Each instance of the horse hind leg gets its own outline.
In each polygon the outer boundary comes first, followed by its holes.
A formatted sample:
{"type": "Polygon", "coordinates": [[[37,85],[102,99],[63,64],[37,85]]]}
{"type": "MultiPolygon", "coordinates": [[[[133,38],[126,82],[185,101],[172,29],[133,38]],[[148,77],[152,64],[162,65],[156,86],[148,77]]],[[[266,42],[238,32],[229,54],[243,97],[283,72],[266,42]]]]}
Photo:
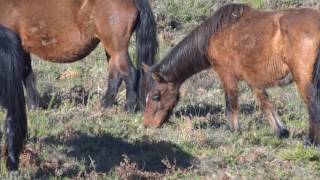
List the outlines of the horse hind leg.
{"type": "Polygon", "coordinates": [[[31,57],[30,54],[26,53],[24,53],[25,67],[25,69],[23,74],[24,80],[23,78],[24,85],[26,89],[27,95],[27,100],[28,108],[30,109],[34,109],[43,107],[43,105],[41,102],[40,94],[39,93],[36,88],[36,78],[32,69],[31,61],[31,57]]]}
{"type": "Polygon", "coordinates": [[[306,105],[308,111],[309,117],[309,127],[308,134],[306,140],[306,145],[315,145],[320,146],[320,85],[320,50],[318,45],[316,46],[303,46],[299,52],[299,53],[293,55],[294,59],[289,62],[289,67],[292,74],[297,87],[299,93],[303,100],[306,105]]]}
{"type": "Polygon", "coordinates": [[[112,60],[110,64],[110,56],[106,51],[106,55],[108,60],[109,65],[108,66],[108,83],[106,92],[102,100],[102,106],[106,108],[109,108],[114,104],[116,96],[118,92],[120,86],[123,80],[122,79],[120,73],[117,69],[116,65],[115,64],[112,60]]]}
{"type": "MultiPolygon", "coordinates": [[[[306,140],[306,144],[309,145],[320,145],[320,98],[319,91],[320,93],[319,80],[320,63],[318,59],[315,71],[316,71],[314,79],[314,82],[305,77],[302,79],[300,78],[303,78],[303,74],[301,73],[294,75],[298,78],[302,80],[296,80],[296,84],[299,92],[307,107],[307,108],[309,115],[309,129],[308,134],[306,140]]],[[[312,73],[312,70],[308,72],[312,73]]]]}
{"type": "Polygon", "coordinates": [[[113,103],[115,99],[120,85],[123,79],[126,85],[126,99],[125,110],[130,112],[134,112],[138,109],[137,96],[137,74],[136,70],[133,65],[127,51],[122,51],[118,52],[113,52],[109,61],[108,71],[109,75],[108,85],[106,93],[103,99],[103,106],[106,107],[110,107],[113,103]]]}
{"type": "Polygon", "coordinates": [[[265,89],[253,89],[254,93],[256,97],[259,102],[261,108],[267,119],[269,123],[272,127],[278,138],[288,138],[289,136],[289,132],[286,128],[284,124],[279,117],[272,103],[269,99],[268,95],[265,89]]]}
{"type": "Polygon", "coordinates": [[[118,61],[120,64],[120,73],[122,76],[125,82],[126,86],[126,97],[125,110],[129,112],[134,112],[138,110],[139,109],[138,98],[138,93],[137,95],[138,89],[137,70],[135,69],[133,65],[130,57],[128,53],[128,52],[121,54],[122,59],[122,63],[120,59],[118,61]],[[121,66],[124,66],[122,69],[121,66]],[[124,69],[125,71],[122,70],[124,69]]]}
{"type": "Polygon", "coordinates": [[[298,81],[296,82],[299,92],[303,99],[307,107],[309,115],[309,129],[308,134],[306,140],[306,144],[309,145],[320,145],[320,113],[319,92],[318,86],[317,90],[310,81],[305,81],[301,80],[303,81],[298,81]]]}

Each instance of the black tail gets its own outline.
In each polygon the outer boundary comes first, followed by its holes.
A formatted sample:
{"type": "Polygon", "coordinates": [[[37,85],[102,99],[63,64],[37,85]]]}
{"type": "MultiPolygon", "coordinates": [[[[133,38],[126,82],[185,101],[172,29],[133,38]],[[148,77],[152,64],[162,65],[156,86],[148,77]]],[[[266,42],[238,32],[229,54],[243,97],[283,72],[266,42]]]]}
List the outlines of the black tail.
{"type": "Polygon", "coordinates": [[[139,12],[139,16],[136,27],[136,40],[137,62],[137,68],[139,73],[137,75],[138,82],[137,85],[140,105],[140,109],[144,107],[144,102],[147,91],[145,85],[146,85],[143,67],[143,63],[147,64],[148,66],[152,66],[155,61],[155,56],[157,52],[158,47],[157,34],[157,27],[155,19],[151,8],[148,0],[135,0],[136,6],[139,12]]]}
{"type": "Polygon", "coordinates": [[[310,100],[307,105],[309,114],[309,120],[310,118],[309,125],[309,130],[307,139],[306,144],[309,145],[319,145],[320,143],[320,48],[318,51],[318,55],[316,61],[314,65],[312,86],[309,93],[311,95],[310,100]]]}
{"type": "Polygon", "coordinates": [[[19,154],[22,149],[24,141],[26,137],[27,131],[27,119],[26,114],[24,94],[23,87],[23,76],[24,64],[23,51],[19,37],[15,34],[9,30],[1,26],[0,27],[0,103],[7,111],[5,130],[7,141],[7,149],[5,149],[7,157],[7,166],[8,170],[17,170],[19,165],[19,154]]]}
{"type": "Polygon", "coordinates": [[[137,65],[139,70],[141,70],[142,66],[142,62],[150,66],[154,64],[155,55],[157,51],[158,47],[157,36],[157,32],[156,34],[157,28],[156,23],[152,10],[148,1],[149,0],[135,0],[135,3],[137,8],[139,12],[139,16],[136,27],[136,32],[137,54],[137,65]]]}
{"type": "Polygon", "coordinates": [[[313,103],[315,103],[314,107],[316,108],[313,112],[317,114],[313,115],[316,117],[318,125],[320,126],[320,93],[320,48],[319,50],[316,62],[314,66],[313,79],[314,92],[312,94],[314,95],[313,99],[313,103]]]}
{"type": "Polygon", "coordinates": [[[320,48],[319,50],[316,62],[314,66],[313,81],[313,83],[316,89],[319,90],[320,90],[320,48]]]}

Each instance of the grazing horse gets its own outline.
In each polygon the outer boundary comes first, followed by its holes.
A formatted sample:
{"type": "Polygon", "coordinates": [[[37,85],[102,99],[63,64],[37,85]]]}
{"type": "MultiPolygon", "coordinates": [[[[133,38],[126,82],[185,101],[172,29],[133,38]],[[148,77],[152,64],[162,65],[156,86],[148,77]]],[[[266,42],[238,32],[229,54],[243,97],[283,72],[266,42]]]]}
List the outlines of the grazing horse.
{"type": "Polygon", "coordinates": [[[243,80],[251,87],[262,110],[277,136],[282,137],[287,137],[289,133],[284,124],[280,119],[275,108],[269,99],[266,89],[277,85],[291,75],[303,100],[307,107],[309,114],[309,129],[307,142],[311,144],[320,144],[320,108],[319,104],[320,74],[320,12],[313,9],[291,9],[275,11],[262,11],[256,10],[247,5],[237,4],[230,4],[221,8],[183,40],[165,57],[163,61],[149,68],[145,67],[148,91],[144,116],[144,124],[159,127],[168,119],[171,112],[179,99],[179,89],[182,83],[189,77],[205,69],[212,68],[216,71],[221,80],[225,91],[226,113],[233,131],[239,129],[238,115],[239,111],[237,85],[239,81],[243,80]]]}
{"type": "Polygon", "coordinates": [[[23,142],[26,136],[27,132],[27,118],[26,114],[24,94],[23,83],[23,75],[25,68],[26,62],[24,56],[24,52],[18,35],[4,27],[0,25],[0,94],[0,105],[7,109],[5,128],[6,137],[8,142],[7,146],[4,150],[7,157],[7,168],[10,170],[17,170],[19,163],[19,155],[23,145],[23,142]]]}
{"type": "Polygon", "coordinates": [[[23,47],[25,51],[24,56],[27,63],[25,67],[24,82],[28,96],[28,105],[35,106],[39,106],[39,95],[35,88],[34,78],[31,65],[30,53],[34,54],[48,61],[60,63],[64,63],[76,61],[86,56],[101,42],[106,52],[108,59],[108,87],[102,102],[103,107],[108,107],[113,104],[121,82],[124,81],[126,85],[126,96],[127,100],[124,108],[129,111],[134,111],[137,107],[138,86],[139,74],[133,65],[128,53],[129,40],[135,30],[136,31],[137,43],[137,67],[140,72],[141,63],[143,62],[149,65],[153,64],[155,54],[158,46],[156,36],[156,25],[152,11],[148,0],[44,0],[0,0],[0,25],[4,26],[18,34],[21,39],[23,47]]]}
{"type": "Polygon", "coordinates": [[[12,170],[17,170],[19,165],[19,157],[27,132],[27,124],[23,86],[24,85],[28,94],[28,102],[32,105],[37,106],[39,102],[38,92],[35,87],[35,79],[32,72],[30,52],[42,58],[53,62],[64,63],[76,61],[86,56],[101,42],[109,59],[108,73],[109,77],[108,86],[103,102],[103,106],[108,107],[113,104],[121,82],[125,81],[127,101],[125,106],[127,110],[132,111],[137,109],[139,75],[130,59],[128,52],[129,41],[134,31],[136,32],[137,54],[137,67],[141,72],[142,62],[149,65],[153,64],[158,45],[156,37],[156,24],[148,0],[34,0],[0,0],[0,102],[7,110],[6,127],[5,132],[7,136],[7,147],[5,151],[8,156],[7,161],[7,169],[12,170]]]}

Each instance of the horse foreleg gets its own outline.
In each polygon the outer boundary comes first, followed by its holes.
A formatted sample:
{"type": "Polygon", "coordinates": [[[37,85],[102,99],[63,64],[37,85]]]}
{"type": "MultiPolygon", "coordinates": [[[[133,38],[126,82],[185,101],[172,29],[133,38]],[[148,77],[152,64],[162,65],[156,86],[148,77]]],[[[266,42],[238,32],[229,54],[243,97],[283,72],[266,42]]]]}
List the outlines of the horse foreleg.
{"type": "Polygon", "coordinates": [[[222,81],[224,87],[225,93],[225,99],[226,111],[226,115],[230,123],[230,126],[231,130],[238,131],[240,130],[240,126],[238,118],[239,108],[238,101],[238,97],[237,86],[238,80],[230,75],[223,73],[227,71],[225,71],[217,69],[216,71],[217,71],[222,81]]]}
{"type": "Polygon", "coordinates": [[[23,76],[23,79],[24,85],[26,89],[27,95],[27,100],[28,108],[31,109],[35,109],[41,107],[40,97],[39,93],[36,88],[36,79],[34,73],[32,69],[31,61],[31,57],[30,54],[26,53],[24,55],[25,64],[25,68],[23,76]]]}
{"type": "Polygon", "coordinates": [[[238,131],[240,130],[240,126],[238,118],[239,109],[238,102],[238,98],[237,91],[235,90],[226,90],[225,94],[226,110],[226,114],[229,120],[230,124],[232,130],[238,131]]]}
{"type": "Polygon", "coordinates": [[[269,99],[268,95],[265,89],[253,89],[255,95],[260,105],[261,109],[265,115],[269,123],[272,127],[278,138],[286,138],[289,136],[289,132],[286,128],[284,124],[279,117],[272,103],[269,99]]]}

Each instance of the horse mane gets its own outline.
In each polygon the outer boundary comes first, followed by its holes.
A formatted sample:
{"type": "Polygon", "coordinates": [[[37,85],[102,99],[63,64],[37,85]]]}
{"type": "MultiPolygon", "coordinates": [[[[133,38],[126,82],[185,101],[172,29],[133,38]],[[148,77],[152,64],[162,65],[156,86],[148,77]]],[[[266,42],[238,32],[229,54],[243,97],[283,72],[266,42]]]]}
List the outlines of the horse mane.
{"type": "Polygon", "coordinates": [[[245,13],[251,9],[251,7],[245,4],[229,4],[224,6],[219,9],[209,18],[205,22],[190,33],[190,35],[185,38],[174,48],[171,51],[161,62],[153,67],[152,71],[157,72],[166,77],[169,82],[183,81],[192,75],[202,70],[210,67],[207,56],[207,51],[209,43],[210,38],[220,32],[225,26],[236,23],[245,13]]]}

